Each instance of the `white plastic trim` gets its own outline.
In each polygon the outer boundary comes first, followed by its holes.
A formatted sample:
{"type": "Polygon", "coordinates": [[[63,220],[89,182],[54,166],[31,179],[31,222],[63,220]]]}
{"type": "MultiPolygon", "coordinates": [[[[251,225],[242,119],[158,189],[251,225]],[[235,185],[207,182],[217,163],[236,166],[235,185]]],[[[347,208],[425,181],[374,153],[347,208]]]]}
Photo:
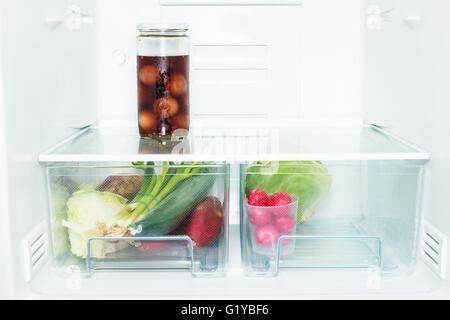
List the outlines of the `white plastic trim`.
{"type": "Polygon", "coordinates": [[[429,153],[368,153],[364,154],[358,153],[322,153],[303,154],[299,153],[297,154],[285,154],[281,155],[271,154],[248,155],[244,154],[173,154],[133,154],[111,155],[94,155],[72,154],[61,155],[47,154],[43,154],[39,156],[39,162],[123,162],[142,161],[146,162],[153,161],[159,162],[166,161],[182,162],[183,161],[239,162],[244,161],[296,161],[300,159],[306,161],[314,161],[318,159],[322,161],[382,160],[429,160],[429,153]]]}
{"type": "MultiPolygon", "coordinates": [[[[79,131],[62,141],[45,152],[40,154],[39,159],[40,162],[112,162],[153,161],[173,161],[177,162],[188,161],[236,162],[259,161],[294,161],[298,160],[313,161],[319,159],[323,161],[384,160],[417,160],[426,161],[430,159],[429,153],[381,128],[373,126],[371,127],[381,134],[389,137],[393,140],[410,148],[413,151],[399,152],[337,152],[285,153],[280,153],[275,149],[253,153],[247,153],[241,150],[234,152],[229,152],[219,149],[205,149],[203,152],[183,154],[176,153],[168,154],[144,154],[132,153],[112,154],[108,153],[100,154],[85,154],[81,153],[75,154],[71,153],[63,154],[54,153],[57,149],[71,142],[86,132],[89,128],[79,131]]],[[[222,136],[224,146],[228,139],[233,140],[234,136],[222,136]]],[[[197,147],[195,139],[196,135],[193,131],[194,141],[191,142],[197,147]]],[[[272,145],[276,146],[276,142],[272,145]]]]}
{"type": "Polygon", "coordinates": [[[74,5],[70,5],[66,10],[66,15],[63,17],[47,17],[46,22],[50,29],[55,29],[62,26],[69,30],[80,30],[83,24],[87,24],[91,25],[95,22],[92,16],[86,13],[84,13],[82,9],[78,6],[74,5]]]}
{"type": "MultiPolygon", "coordinates": [[[[12,255],[11,235],[10,230],[12,229],[10,223],[9,189],[8,182],[7,146],[6,139],[6,121],[5,117],[6,107],[3,95],[3,73],[0,76],[0,253],[5,256],[0,259],[0,281],[1,285],[0,292],[0,298],[10,298],[14,295],[13,288],[13,275],[14,271],[13,266],[12,259],[8,258],[4,258],[12,255]]],[[[2,35],[1,24],[0,27],[0,44],[2,39],[2,35]]],[[[0,60],[2,60],[2,51],[0,51],[0,60]]]]}
{"type": "Polygon", "coordinates": [[[83,128],[64,139],[59,142],[50,148],[48,149],[39,156],[39,160],[41,161],[41,156],[45,156],[47,154],[51,153],[60,147],[69,142],[75,139],[83,134],[87,131],[88,131],[90,127],[89,126],[84,128],[83,128]]]}
{"type": "Polygon", "coordinates": [[[248,5],[270,5],[274,6],[291,5],[301,5],[303,1],[301,0],[160,0],[160,4],[163,6],[201,6],[220,5],[225,6],[248,5]]]}
{"type": "Polygon", "coordinates": [[[426,151],[417,145],[398,136],[387,129],[382,127],[375,124],[371,124],[373,128],[386,135],[389,136],[395,140],[396,140],[409,147],[416,150],[421,153],[426,154],[427,154],[428,161],[431,157],[430,153],[426,151]]]}

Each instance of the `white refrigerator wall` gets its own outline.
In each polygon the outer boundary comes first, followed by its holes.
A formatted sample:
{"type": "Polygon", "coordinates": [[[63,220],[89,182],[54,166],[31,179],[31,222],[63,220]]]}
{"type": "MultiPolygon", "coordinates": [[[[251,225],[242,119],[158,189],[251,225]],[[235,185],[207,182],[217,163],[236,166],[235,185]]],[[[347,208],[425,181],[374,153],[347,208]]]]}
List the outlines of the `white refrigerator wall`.
{"type": "Polygon", "coordinates": [[[59,24],[55,20],[68,18],[66,10],[69,5],[78,5],[90,12],[94,12],[94,2],[89,0],[42,0],[38,1],[16,0],[4,0],[0,2],[1,42],[1,70],[2,96],[0,112],[0,157],[1,161],[0,176],[0,191],[5,187],[5,177],[7,193],[1,192],[0,198],[1,204],[0,221],[1,237],[9,235],[5,249],[2,242],[2,268],[7,268],[3,263],[7,263],[14,268],[3,280],[3,273],[0,280],[13,282],[15,287],[8,290],[20,293],[26,286],[25,280],[23,240],[46,216],[46,194],[44,171],[38,162],[38,154],[42,152],[69,134],[74,128],[97,122],[97,89],[95,37],[95,29],[93,25],[85,26],[79,30],[68,30],[65,26],[66,20],[59,24]],[[52,24],[47,24],[47,18],[52,19],[52,24]]]}
{"type": "Polygon", "coordinates": [[[431,153],[432,159],[430,163],[425,187],[424,216],[445,234],[450,235],[450,199],[449,194],[450,164],[450,92],[449,88],[450,78],[450,22],[448,15],[450,4],[449,0],[368,0],[366,4],[378,5],[381,11],[390,11],[378,30],[367,30],[365,45],[364,110],[365,121],[388,127],[393,132],[419,145],[431,153]]]}
{"type": "MultiPolygon", "coordinates": [[[[151,0],[130,0],[125,6],[122,0],[97,0],[98,14],[97,22],[101,36],[98,40],[100,60],[100,95],[99,118],[102,125],[135,124],[137,115],[136,98],[136,58],[135,39],[137,35],[135,24],[144,21],[185,21],[191,25],[190,35],[192,40],[191,79],[194,86],[191,93],[191,114],[197,118],[240,115],[252,115],[248,119],[271,116],[278,114],[290,119],[319,118],[347,119],[358,121],[361,115],[360,92],[361,73],[360,0],[304,0],[300,6],[244,6],[188,5],[199,1],[176,1],[184,5],[166,5],[175,2],[151,0]]],[[[202,3],[216,4],[223,1],[210,0],[202,3]]],[[[274,3],[277,1],[257,1],[261,3],[274,3]]]]}
{"type": "MultiPolygon", "coordinates": [[[[6,257],[10,257],[12,253],[11,239],[10,234],[10,223],[8,199],[9,192],[8,188],[7,167],[7,157],[6,138],[3,133],[3,129],[6,123],[4,115],[5,115],[5,107],[3,101],[3,80],[0,76],[0,196],[0,244],[1,242],[0,253],[6,257]]],[[[13,288],[12,275],[13,265],[11,259],[4,259],[0,259],[0,299],[4,299],[13,296],[13,288]]],[[[0,24],[0,44],[2,41],[2,27],[0,24]]],[[[2,58],[2,53],[0,50],[0,61],[2,58]]]]}

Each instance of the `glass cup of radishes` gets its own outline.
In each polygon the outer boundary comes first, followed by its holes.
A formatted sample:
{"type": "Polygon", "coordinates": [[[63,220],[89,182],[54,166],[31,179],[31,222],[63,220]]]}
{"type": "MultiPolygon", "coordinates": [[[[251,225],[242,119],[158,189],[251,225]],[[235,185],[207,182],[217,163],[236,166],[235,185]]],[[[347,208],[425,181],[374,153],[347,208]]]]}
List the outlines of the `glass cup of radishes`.
{"type": "MultiPolygon", "coordinates": [[[[254,251],[260,254],[275,256],[278,251],[278,245],[280,237],[294,235],[296,234],[298,200],[296,196],[281,192],[268,196],[263,190],[255,189],[247,196],[247,219],[254,251]]],[[[281,247],[280,252],[283,257],[290,254],[295,250],[295,241],[292,239],[282,239],[280,242],[281,247]]]]}

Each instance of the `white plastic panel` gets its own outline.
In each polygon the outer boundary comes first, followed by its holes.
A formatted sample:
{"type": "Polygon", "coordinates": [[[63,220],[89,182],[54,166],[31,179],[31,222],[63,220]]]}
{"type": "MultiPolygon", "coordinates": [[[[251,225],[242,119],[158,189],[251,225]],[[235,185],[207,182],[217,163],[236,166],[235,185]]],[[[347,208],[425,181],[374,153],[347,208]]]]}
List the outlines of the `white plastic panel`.
{"type": "Polygon", "coordinates": [[[99,94],[99,107],[98,111],[100,123],[104,125],[116,124],[123,122],[130,124],[137,125],[137,109],[136,40],[137,35],[136,24],[144,22],[158,22],[160,18],[160,10],[158,0],[132,0],[124,2],[123,0],[96,0],[98,27],[98,33],[102,36],[97,38],[100,72],[99,81],[100,85],[99,94]]]}
{"type": "Polygon", "coordinates": [[[361,58],[361,37],[360,26],[361,22],[360,7],[363,1],[359,0],[305,0],[302,4],[301,72],[301,102],[300,117],[325,119],[332,118],[361,118],[361,67],[363,62],[361,58]]]}
{"type": "Polygon", "coordinates": [[[300,2],[281,2],[279,6],[272,1],[248,2],[255,5],[245,5],[245,1],[231,2],[236,5],[220,5],[224,2],[204,1],[202,6],[198,1],[189,6],[189,1],[185,3],[176,2],[162,8],[162,21],[183,21],[189,24],[192,43],[192,63],[191,112],[194,116],[241,115],[250,115],[278,117],[298,117],[300,108],[301,50],[300,44],[301,34],[301,9],[300,2]]]}
{"type": "Polygon", "coordinates": [[[265,279],[245,277],[241,265],[239,234],[239,226],[231,226],[230,231],[230,256],[229,271],[226,278],[192,279],[190,273],[176,272],[160,272],[154,273],[132,272],[111,272],[99,273],[88,279],[84,279],[78,274],[74,273],[72,278],[68,281],[54,275],[49,265],[33,280],[28,298],[36,297],[65,298],[75,297],[96,298],[107,298],[118,297],[188,299],[196,298],[201,299],[247,299],[251,297],[255,299],[308,299],[320,298],[367,299],[397,298],[401,299],[446,297],[444,292],[439,292],[440,283],[439,278],[421,263],[412,275],[399,277],[381,277],[377,273],[370,270],[359,271],[351,270],[327,271],[317,270],[298,272],[282,272],[278,277],[265,279]]]}
{"type": "Polygon", "coordinates": [[[434,226],[425,220],[423,223],[422,238],[421,247],[421,251],[424,262],[437,274],[444,279],[446,278],[447,268],[448,244],[448,238],[434,226]]]}
{"type": "MultiPolygon", "coordinates": [[[[450,54],[450,21],[448,17],[450,2],[446,0],[369,0],[364,2],[363,13],[368,19],[366,9],[370,5],[379,7],[381,12],[393,9],[382,18],[379,28],[365,29],[364,114],[366,121],[388,127],[392,131],[420,145],[430,151],[432,160],[430,164],[426,181],[423,211],[427,220],[441,230],[445,235],[450,235],[450,199],[448,195],[450,176],[449,164],[450,158],[449,128],[450,108],[450,92],[447,87],[450,82],[450,63],[448,58],[450,54]]],[[[448,260],[447,273],[450,265],[448,260]]]]}
{"type": "Polygon", "coordinates": [[[166,6],[185,6],[206,5],[296,5],[301,4],[304,0],[185,0],[160,0],[161,5],[166,6]]]}
{"type": "Polygon", "coordinates": [[[193,60],[196,70],[212,69],[219,70],[234,70],[238,69],[249,70],[267,69],[268,65],[269,45],[194,45],[193,60]]]}
{"type": "Polygon", "coordinates": [[[137,125],[136,80],[136,24],[142,22],[157,22],[165,20],[190,22],[190,32],[193,42],[191,53],[192,65],[199,69],[192,72],[192,115],[203,115],[197,119],[207,119],[208,123],[216,118],[225,119],[223,115],[238,114],[247,124],[275,113],[286,117],[277,121],[281,124],[286,118],[298,121],[308,119],[327,121],[331,119],[347,123],[350,119],[354,123],[361,119],[360,88],[361,47],[360,28],[360,0],[309,0],[305,1],[289,0],[278,1],[270,0],[192,0],[188,1],[170,0],[130,0],[125,7],[122,0],[97,0],[98,14],[96,21],[101,35],[98,39],[100,76],[99,105],[100,125],[137,125]],[[274,86],[268,82],[283,71],[277,69],[272,73],[271,66],[283,66],[285,72],[275,80],[274,86]],[[224,61],[224,53],[218,54],[223,48],[235,61],[224,61]],[[286,92],[292,86],[287,80],[296,78],[295,92],[286,92]],[[193,12],[203,11],[205,15],[197,15],[193,22],[193,12]],[[197,30],[201,36],[201,43],[195,40],[197,30]],[[287,67],[287,61],[294,59],[295,63],[287,67]],[[296,96],[286,103],[289,94],[296,96]],[[272,95],[272,99],[264,100],[265,95],[272,95]],[[204,106],[196,111],[197,102],[204,106]],[[272,44],[280,47],[275,52],[272,44]],[[223,68],[217,68],[217,62],[221,63],[223,68]],[[206,98],[221,97],[214,101],[206,98]],[[214,55],[209,55],[209,50],[214,50],[214,55]],[[256,90],[262,84],[264,89],[256,90]],[[272,90],[281,87],[282,91],[272,90]],[[220,28],[222,33],[215,32],[220,28]]]}
{"type": "Polygon", "coordinates": [[[46,23],[48,18],[64,18],[69,5],[75,4],[93,16],[95,7],[91,0],[46,0],[38,1],[19,0],[15,1],[1,1],[1,58],[2,111],[0,130],[0,136],[6,140],[5,146],[0,147],[0,152],[6,149],[5,154],[1,156],[2,179],[7,178],[7,193],[1,194],[8,197],[7,201],[2,203],[2,207],[8,204],[10,209],[0,212],[0,224],[9,230],[11,248],[3,250],[3,241],[0,247],[1,253],[15,269],[9,280],[13,285],[12,292],[20,292],[25,285],[23,240],[32,229],[43,220],[46,209],[44,175],[37,161],[38,153],[72,132],[71,127],[79,127],[95,122],[97,118],[97,82],[95,62],[95,29],[93,25],[83,25],[81,29],[69,30],[63,25],[53,29],[46,23]]]}
{"type": "Polygon", "coordinates": [[[23,246],[25,266],[24,270],[26,279],[28,282],[33,278],[40,269],[45,262],[49,254],[48,245],[48,241],[46,233],[46,227],[45,222],[42,222],[32,230],[24,240],[23,242],[23,246]]]}
{"type": "Polygon", "coordinates": [[[121,162],[144,161],[223,161],[234,162],[257,161],[336,160],[429,160],[428,153],[402,141],[375,127],[267,127],[258,128],[240,128],[228,129],[206,128],[192,132],[184,141],[167,141],[163,144],[157,141],[141,139],[135,128],[91,128],[85,129],[40,155],[39,160],[43,162],[121,162]]]}
{"type": "Polygon", "coordinates": [[[418,6],[421,0],[374,0],[366,1],[362,9],[365,40],[364,54],[365,58],[364,73],[364,117],[366,121],[389,127],[406,127],[415,131],[425,129],[419,123],[423,125],[428,118],[427,114],[420,112],[422,107],[428,104],[426,88],[424,88],[427,65],[423,59],[423,48],[421,42],[421,25],[414,29],[405,23],[404,19],[412,14],[417,15],[421,12],[418,6]],[[378,23],[371,25],[372,21],[378,21],[378,23]]]}
{"type": "MultiPolygon", "coordinates": [[[[11,242],[9,208],[9,198],[7,172],[8,172],[7,163],[7,156],[6,137],[0,129],[0,253],[5,256],[10,256],[12,251],[11,242]]],[[[0,287],[0,299],[10,298],[12,296],[13,288],[13,263],[11,259],[0,259],[0,283],[2,284],[0,287]]],[[[4,98],[3,85],[4,79],[2,75],[0,75],[0,128],[5,128],[6,121],[5,116],[6,110],[4,102],[4,98]]],[[[3,26],[2,24],[0,27],[0,44],[2,40],[3,26]]],[[[2,51],[0,51],[0,60],[2,60],[2,51]]]]}

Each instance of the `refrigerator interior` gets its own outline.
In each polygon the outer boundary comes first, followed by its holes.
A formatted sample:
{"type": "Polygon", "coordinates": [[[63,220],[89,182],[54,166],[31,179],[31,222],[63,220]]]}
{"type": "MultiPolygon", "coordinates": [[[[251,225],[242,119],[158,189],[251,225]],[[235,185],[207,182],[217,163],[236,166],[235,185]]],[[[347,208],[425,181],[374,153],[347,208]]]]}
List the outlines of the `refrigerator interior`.
{"type": "MultiPolygon", "coordinates": [[[[239,198],[231,196],[239,191],[239,170],[237,165],[231,167],[229,258],[227,278],[195,279],[188,273],[113,272],[97,273],[92,279],[60,278],[54,273],[46,255],[31,269],[25,250],[27,239],[45,229],[48,209],[44,170],[38,160],[54,161],[55,150],[69,141],[68,137],[89,125],[113,130],[136,125],[135,24],[144,21],[185,21],[191,25],[192,51],[192,127],[204,130],[211,127],[225,131],[265,127],[307,126],[357,127],[365,124],[376,124],[407,145],[411,142],[430,152],[432,160],[426,166],[422,210],[425,219],[445,234],[450,234],[450,219],[446,213],[449,170],[447,165],[449,145],[443,138],[450,132],[446,123],[450,98],[447,88],[450,64],[444,58],[450,55],[449,23],[445,15],[450,5],[446,0],[281,0],[180,1],[174,0],[133,0],[125,3],[119,0],[40,0],[2,0],[0,4],[1,58],[0,119],[3,128],[0,137],[1,253],[10,259],[0,259],[1,294],[16,297],[127,297],[296,297],[307,294],[333,297],[337,294],[387,296],[423,295],[447,297],[448,281],[439,277],[420,259],[412,274],[398,277],[381,276],[376,270],[313,270],[280,272],[277,278],[245,278],[242,266],[239,221],[239,198]]],[[[106,150],[95,151],[95,162],[102,153],[108,161],[121,161],[122,152],[106,150]]],[[[90,152],[65,153],[78,156],[65,158],[63,151],[59,161],[85,161],[90,152]]],[[[332,155],[341,154],[346,161],[345,145],[326,140],[324,146],[344,149],[330,151],[332,155]]],[[[217,154],[217,160],[225,161],[226,152],[217,154]]],[[[310,157],[326,153],[321,149],[310,157]]]]}

